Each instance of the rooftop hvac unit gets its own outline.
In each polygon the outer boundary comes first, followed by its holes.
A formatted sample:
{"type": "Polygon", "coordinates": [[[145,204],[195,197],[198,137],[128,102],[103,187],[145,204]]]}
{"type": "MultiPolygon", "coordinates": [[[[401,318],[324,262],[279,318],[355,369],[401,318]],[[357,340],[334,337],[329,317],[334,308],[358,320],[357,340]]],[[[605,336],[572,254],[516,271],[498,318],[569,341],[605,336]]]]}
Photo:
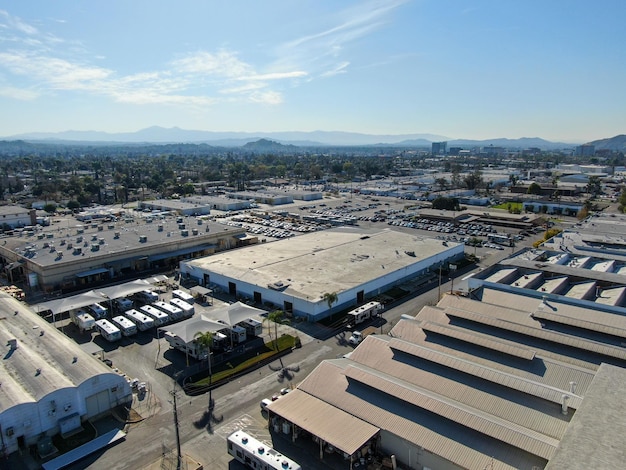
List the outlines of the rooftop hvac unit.
{"type": "Polygon", "coordinates": [[[185,229],[185,224],[183,223],[179,223],[178,226],[178,228],[182,230],[183,229],[185,229]]]}
{"type": "Polygon", "coordinates": [[[118,231],[117,230],[114,234],[114,239],[119,239],[120,237],[120,232],[118,231]]]}
{"type": "Polygon", "coordinates": [[[73,244],[70,242],[67,243],[67,248],[68,250],[73,248],[73,244]]]}
{"type": "Polygon", "coordinates": [[[184,229],[186,230],[181,230],[181,233],[180,231],[181,236],[185,237],[188,236],[188,230],[184,229]]]}
{"type": "Polygon", "coordinates": [[[139,238],[139,242],[142,243],[146,243],[147,241],[147,236],[145,235],[140,235],[139,238]]]}
{"type": "Polygon", "coordinates": [[[113,230],[115,227],[115,225],[113,224],[109,224],[107,228],[110,230],[113,230]]]}
{"type": "Polygon", "coordinates": [[[13,338],[8,340],[8,345],[9,345],[11,350],[13,350],[17,349],[17,339],[13,338]]]}
{"type": "Polygon", "coordinates": [[[158,231],[161,232],[163,231],[163,225],[161,224],[159,225],[158,226],[158,231]]]}
{"type": "Polygon", "coordinates": [[[49,239],[53,238],[54,234],[52,233],[47,233],[46,236],[47,239],[49,239]]]}
{"type": "Polygon", "coordinates": [[[91,246],[91,251],[99,251],[99,244],[97,243],[92,243],[91,246]]]}
{"type": "Polygon", "coordinates": [[[99,244],[101,245],[105,244],[105,239],[103,238],[99,238],[98,241],[99,244]]]}
{"type": "Polygon", "coordinates": [[[62,246],[64,246],[66,242],[66,241],[65,239],[61,239],[60,244],[62,246]]]}
{"type": "Polygon", "coordinates": [[[80,247],[76,247],[75,249],[74,247],[73,254],[76,255],[81,254],[82,252],[82,248],[80,247]]]}
{"type": "Polygon", "coordinates": [[[104,227],[103,225],[99,225],[98,227],[98,231],[103,231],[104,227]]]}
{"type": "Polygon", "coordinates": [[[76,239],[76,243],[82,243],[83,239],[83,237],[82,236],[78,236],[76,239]]]}
{"type": "Polygon", "coordinates": [[[96,237],[98,236],[94,234],[93,236],[92,234],[92,241],[96,241],[98,237],[96,237]]]}
{"type": "Polygon", "coordinates": [[[195,228],[192,229],[192,234],[194,235],[198,235],[198,230],[195,228]]]}

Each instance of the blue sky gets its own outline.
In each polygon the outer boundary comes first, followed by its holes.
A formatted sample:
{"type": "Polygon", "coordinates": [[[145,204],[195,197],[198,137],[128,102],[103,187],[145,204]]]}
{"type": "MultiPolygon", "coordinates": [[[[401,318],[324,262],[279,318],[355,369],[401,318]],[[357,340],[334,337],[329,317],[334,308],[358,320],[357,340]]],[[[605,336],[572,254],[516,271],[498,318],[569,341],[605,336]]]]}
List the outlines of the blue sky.
{"type": "Polygon", "coordinates": [[[131,132],[153,125],[215,131],[344,131],[377,134],[436,134],[451,138],[542,137],[553,141],[582,142],[626,133],[626,2],[622,0],[300,0],[182,0],[0,1],[0,137],[29,132],[76,130],[131,132]]]}

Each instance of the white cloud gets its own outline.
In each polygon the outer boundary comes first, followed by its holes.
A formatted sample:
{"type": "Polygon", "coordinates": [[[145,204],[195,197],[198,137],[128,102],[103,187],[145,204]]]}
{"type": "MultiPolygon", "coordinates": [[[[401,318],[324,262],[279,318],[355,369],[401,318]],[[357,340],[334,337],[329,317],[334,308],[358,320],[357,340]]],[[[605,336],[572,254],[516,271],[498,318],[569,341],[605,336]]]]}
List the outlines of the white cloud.
{"type": "Polygon", "coordinates": [[[240,77],[237,79],[242,80],[256,81],[261,80],[278,80],[292,78],[298,78],[303,77],[308,75],[307,72],[301,71],[294,71],[292,72],[281,72],[261,74],[240,77]]]}
{"type": "Polygon", "coordinates": [[[14,99],[22,101],[31,101],[37,98],[40,94],[36,92],[37,91],[20,88],[8,86],[0,86],[0,96],[14,99]]]}
{"type": "Polygon", "coordinates": [[[338,64],[332,69],[322,73],[320,76],[323,77],[330,77],[338,74],[342,74],[347,72],[347,68],[350,64],[350,62],[345,61],[338,64]]]}

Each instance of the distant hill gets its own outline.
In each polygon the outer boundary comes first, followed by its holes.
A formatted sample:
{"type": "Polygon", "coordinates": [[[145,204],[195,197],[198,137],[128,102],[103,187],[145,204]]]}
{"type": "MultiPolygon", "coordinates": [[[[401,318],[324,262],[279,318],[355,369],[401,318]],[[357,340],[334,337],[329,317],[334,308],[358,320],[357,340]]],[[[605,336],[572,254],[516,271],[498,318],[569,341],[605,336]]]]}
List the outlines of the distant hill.
{"type": "Polygon", "coordinates": [[[594,145],[596,150],[607,150],[621,152],[626,152],[626,135],[621,134],[610,138],[602,139],[590,142],[588,143],[594,145]]]}
{"type": "Polygon", "coordinates": [[[277,142],[266,139],[261,139],[255,142],[249,142],[242,146],[243,150],[248,150],[254,152],[262,152],[260,153],[269,152],[279,153],[288,152],[292,152],[298,148],[297,146],[293,145],[287,145],[277,142]]]}
{"type": "MultiPolygon", "coordinates": [[[[6,137],[2,140],[63,144],[102,145],[189,144],[205,144],[222,147],[242,147],[249,143],[257,143],[262,140],[285,145],[294,145],[299,147],[364,146],[380,147],[429,148],[433,142],[448,141],[448,147],[461,147],[467,149],[492,145],[501,147],[519,149],[535,147],[545,150],[572,148],[574,144],[569,143],[552,142],[539,138],[529,138],[511,139],[503,138],[483,140],[451,139],[443,136],[431,134],[413,134],[381,135],[334,131],[322,131],[300,132],[296,131],[280,132],[219,132],[181,129],[177,127],[167,128],[153,126],[135,132],[121,133],[110,133],[94,131],[68,131],[53,133],[30,133],[6,137]]],[[[270,145],[263,141],[260,146],[270,145]]]]}

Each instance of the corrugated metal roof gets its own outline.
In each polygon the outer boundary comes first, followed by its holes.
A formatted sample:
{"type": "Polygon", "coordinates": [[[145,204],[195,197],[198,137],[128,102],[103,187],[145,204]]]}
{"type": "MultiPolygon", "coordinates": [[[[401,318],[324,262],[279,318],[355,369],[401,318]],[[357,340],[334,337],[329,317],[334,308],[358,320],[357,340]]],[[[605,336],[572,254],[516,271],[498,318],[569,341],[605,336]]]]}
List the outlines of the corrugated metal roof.
{"type": "Polygon", "coordinates": [[[626,360],[626,350],[612,346],[555,332],[547,331],[536,328],[521,325],[508,321],[484,315],[457,309],[446,309],[447,315],[465,319],[530,336],[552,342],[619,359],[626,360]]]}
{"type": "MultiPolygon", "coordinates": [[[[560,404],[563,396],[566,391],[523,378],[450,355],[398,339],[394,339],[389,342],[389,347],[406,353],[471,375],[487,381],[505,386],[533,396],[539,397],[560,404]]],[[[576,395],[567,393],[572,396],[568,405],[575,409],[579,406],[582,398],[576,395]]]]}
{"type": "Polygon", "coordinates": [[[509,343],[497,340],[492,337],[450,326],[451,325],[443,325],[431,322],[426,322],[421,325],[424,330],[429,331],[470,343],[500,352],[524,359],[531,360],[535,357],[535,351],[509,343]]]}
{"type": "Polygon", "coordinates": [[[550,312],[538,310],[532,314],[533,318],[543,319],[588,330],[595,331],[622,338],[626,338],[626,330],[602,323],[594,322],[587,320],[569,317],[565,315],[561,315],[550,312]]]}
{"type": "Polygon", "coordinates": [[[549,459],[554,452],[558,444],[558,440],[517,425],[511,422],[472,408],[462,403],[428,392],[423,389],[419,390],[415,387],[408,387],[397,380],[393,381],[353,366],[347,366],[344,372],[346,376],[375,388],[395,397],[477,431],[544,458],[549,459]]]}
{"type": "MultiPolygon", "coordinates": [[[[351,362],[348,358],[322,362],[299,386],[299,389],[352,414],[361,417],[379,428],[397,436],[416,448],[440,456],[461,468],[474,469],[512,470],[517,469],[531,470],[535,466],[544,468],[546,460],[532,454],[432,413],[415,406],[407,406],[406,402],[390,399],[388,395],[354,380],[351,384],[343,373],[343,368],[351,362]]],[[[379,344],[371,340],[369,344],[379,344]]]]}
{"type": "Polygon", "coordinates": [[[350,414],[300,390],[296,389],[268,405],[268,410],[282,417],[325,441],[343,452],[352,455],[362,447],[380,431],[380,429],[350,414]]]}

